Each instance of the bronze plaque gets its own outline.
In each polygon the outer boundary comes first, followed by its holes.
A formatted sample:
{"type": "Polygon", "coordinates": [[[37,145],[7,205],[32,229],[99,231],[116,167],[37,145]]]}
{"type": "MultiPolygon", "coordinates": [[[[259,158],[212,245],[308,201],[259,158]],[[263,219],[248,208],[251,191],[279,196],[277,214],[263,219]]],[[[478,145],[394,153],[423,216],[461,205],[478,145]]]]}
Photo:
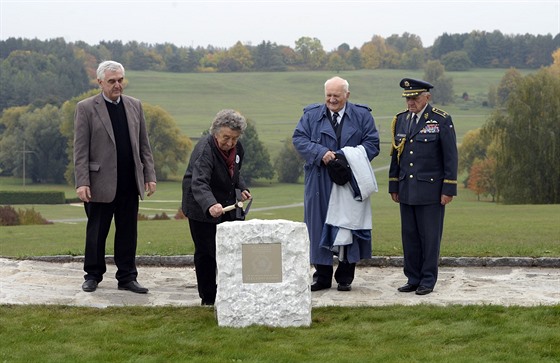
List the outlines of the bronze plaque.
{"type": "Polygon", "coordinates": [[[242,271],[243,283],[282,283],[282,256],[281,243],[267,243],[265,244],[242,244],[242,271]]]}

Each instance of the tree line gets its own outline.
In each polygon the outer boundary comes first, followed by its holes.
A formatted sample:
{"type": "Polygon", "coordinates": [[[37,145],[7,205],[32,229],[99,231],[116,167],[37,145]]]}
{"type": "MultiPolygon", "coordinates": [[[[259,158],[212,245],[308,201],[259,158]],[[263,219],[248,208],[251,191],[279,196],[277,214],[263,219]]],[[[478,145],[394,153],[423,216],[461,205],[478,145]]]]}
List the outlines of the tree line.
{"type": "Polygon", "coordinates": [[[345,43],[330,51],[326,51],[318,38],[302,37],[295,41],[294,47],[263,41],[256,46],[239,42],[229,48],[207,47],[180,47],[170,43],[150,44],[141,42],[103,41],[96,45],[90,45],[81,41],[67,43],[63,38],[47,40],[12,38],[0,41],[0,109],[30,104],[61,104],[66,100],[90,89],[95,78],[95,68],[100,61],[108,59],[119,60],[128,70],[146,70],[172,72],[230,72],[322,70],[336,71],[366,69],[423,69],[428,62],[437,60],[449,71],[460,71],[472,68],[506,68],[535,69],[552,64],[551,53],[560,46],[560,35],[506,35],[497,30],[493,32],[477,31],[460,34],[441,34],[431,47],[424,47],[420,37],[407,32],[385,38],[375,35],[360,47],[351,47],[345,43]]]}
{"type": "MultiPolygon", "coordinates": [[[[0,44],[1,55],[9,54],[0,63],[0,81],[2,112],[0,119],[0,175],[22,176],[27,171],[33,182],[73,183],[72,156],[73,118],[76,102],[99,92],[95,83],[95,70],[100,59],[116,58],[110,54],[106,57],[98,58],[84,49],[60,39],[43,42],[36,40],[19,40],[26,46],[7,53],[4,44],[0,44]]],[[[498,86],[489,89],[488,102],[494,109],[494,113],[483,127],[466,134],[460,147],[460,168],[466,175],[464,185],[480,195],[490,195],[492,199],[512,203],[560,203],[560,148],[558,144],[560,123],[560,46],[548,55],[553,63],[524,78],[515,68],[510,68],[498,86]]],[[[185,163],[192,147],[192,141],[181,133],[172,117],[163,109],[145,103],[144,107],[157,169],[158,180],[164,180],[177,173],[179,164],[185,163]]],[[[250,122],[244,140],[244,146],[256,156],[251,164],[244,165],[244,175],[249,181],[260,178],[271,179],[276,174],[280,182],[297,182],[301,175],[301,160],[288,139],[272,167],[268,152],[259,139],[254,125],[250,122]]],[[[423,63],[424,78],[445,92],[432,94],[435,101],[444,104],[447,96],[453,94],[451,78],[445,75],[443,60],[428,60],[423,63]]],[[[308,63],[318,60],[310,52],[305,55],[308,63]]]]}

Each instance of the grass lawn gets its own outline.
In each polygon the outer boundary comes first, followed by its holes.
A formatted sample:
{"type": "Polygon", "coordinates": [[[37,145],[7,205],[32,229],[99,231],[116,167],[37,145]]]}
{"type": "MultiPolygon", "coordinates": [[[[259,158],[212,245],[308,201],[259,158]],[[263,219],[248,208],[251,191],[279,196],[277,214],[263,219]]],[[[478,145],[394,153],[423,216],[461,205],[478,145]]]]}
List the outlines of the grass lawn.
{"type": "MultiPolygon", "coordinates": [[[[460,190],[459,195],[446,209],[446,218],[441,256],[511,256],[560,257],[560,205],[505,205],[478,200],[469,190],[460,190]]],[[[71,220],[47,225],[9,226],[0,227],[0,256],[21,257],[35,255],[56,255],[60,254],[83,255],[85,231],[84,211],[82,205],[15,205],[16,209],[34,209],[50,220],[71,220]]],[[[268,183],[264,181],[251,188],[254,199],[248,219],[284,219],[303,222],[303,185],[268,183]]],[[[139,221],[138,255],[177,255],[192,254],[194,250],[187,221],[171,219],[139,221]]],[[[386,169],[377,173],[380,191],[372,196],[371,201],[373,217],[373,255],[383,255],[388,256],[401,255],[399,206],[388,197],[386,169]]],[[[180,205],[181,191],[180,182],[160,182],[156,194],[140,203],[140,213],[153,216],[164,212],[173,218],[180,205]]],[[[108,253],[112,254],[112,238],[114,231],[112,227],[107,245],[108,253]]],[[[74,192],[72,187],[63,188],[71,196],[74,192]]],[[[28,186],[29,190],[42,187],[28,186]]]]}
{"type": "Polygon", "coordinates": [[[537,362],[557,362],[560,357],[560,306],[526,308],[491,306],[460,306],[440,307],[421,305],[412,307],[399,306],[368,308],[315,308],[312,313],[312,325],[308,328],[277,328],[258,326],[243,328],[223,328],[217,326],[213,309],[198,307],[185,308],[169,307],[118,307],[103,309],[54,306],[0,306],[0,360],[7,362],[277,362],[537,362]]]}

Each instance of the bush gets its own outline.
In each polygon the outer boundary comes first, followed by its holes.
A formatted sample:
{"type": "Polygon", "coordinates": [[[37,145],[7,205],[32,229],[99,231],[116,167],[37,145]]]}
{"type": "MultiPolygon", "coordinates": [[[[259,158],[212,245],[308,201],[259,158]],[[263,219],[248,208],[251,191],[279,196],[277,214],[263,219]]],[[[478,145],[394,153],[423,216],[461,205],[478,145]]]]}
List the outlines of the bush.
{"type": "Polygon", "coordinates": [[[28,225],[47,224],[51,224],[53,223],[49,221],[42,217],[42,215],[38,212],[34,210],[34,208],[24,210],[18,209],[18,211],[19,221],[21,225],[28,225]]]}
{"type": "Polygon", "coordinates": [[[151,218],[148,216],[144,214],[139,213],[138,216],[137,220],[139,221],[156,220],[169,220],[170,218],[164,211],[161,215],[157,214],[153,217],[151,218]]]}
{"type": "Polygon", "coordinates": [[[181,208],[178,208],[178,210],[174,217],[174,219],[178,220],[187,219],[187,218],[184,214],[181,208]]]}
{"type": "Polygon", "coordinates": [[[137,220],[140,221],[145,221],[150,219],[149,216],[148,216],[144,214],[138,213],[137,220]]]}
{"type": "Polygon", "coordinates": [[[15,209],[13,207],[9,206],[0,206],[0,225],[3,226],[11,226],[18,225],[20,224],[19,220],[19,216],[15,209]]]}
{"type": "Polygon", "coordinates": [[[34,208],[24,210],[18,209],[17,211],[11,206],[0,206],[0,225],[3,226],[26,225],[49,224],[53,223],[42,217],[40,213],[34,210],[34,208]]]}
{"type": "Polygon", "coordinates": [[[161,215],[156,214],[152,219],[155,220],[168,220],[170,219],[168,215],[164,212],[163,211],[161,215]]]}

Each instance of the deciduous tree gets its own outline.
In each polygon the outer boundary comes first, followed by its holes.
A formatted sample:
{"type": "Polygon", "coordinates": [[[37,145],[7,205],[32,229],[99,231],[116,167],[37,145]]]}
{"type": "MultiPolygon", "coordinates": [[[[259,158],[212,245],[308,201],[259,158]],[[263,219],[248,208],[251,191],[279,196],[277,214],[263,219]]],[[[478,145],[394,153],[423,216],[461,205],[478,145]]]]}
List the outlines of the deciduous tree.
{"type": "Polygon", "coordinates": [[[324,50],[320,40],[316,38],[306,37],[300,37],[295,43],[295,51],[302,63],[307,66],[311,69],[319,69],[323,66],[326,61],[326,54],[324,50]]]}
{"type": "Polygon", "coordinates": [[[47,105],[42,108],[22,107],[6,110],[0,122],[5,128],[0,136],[0,159],[3,160],[1,166],[4,172],[17,177],[21,177],[25,174],[26,179],[29,178],[34,182],[60,183],[64,181],[64,171],[67,163],[66,140],[59,130],[61,121],[58,107],[51,105],[47,105]]]}
{"type": "Polygon", "coordinates": [[[469,58],[467,53],[464,51],[455,51],[445,54],[441,59],[441,61],[447,71],[467,71],[472,67],[472,63],[469,58]]]}
{"type": "Polygon", "coordinates": [[[239,40],[236,44],[227,51],[222,53],[217,65],[220,72],[246,72],[251,70],[253,66],[253,61],[251,53],[239,40]]]}
{"type": "Polygon", "coordinates": [[[433,103],[438,103],[444,105],[453,101],[453,82],[451,78],[445,75],[445,69],[440,61],[431,61],[426,64],[425,68],[425,72],[424,79],[432,84],[434,87],[431,91],[433,103]]]}
{"type": "Polygon", "coordinates": [[[554,51],[552,55],[553,60],[553,64],[549,67],[552,74],[552,75],[560,77],[560,48],[559,48],[554,51]]]}
{"type": "Polygon", "coordinates": [[[560,203],[560,137],[559,133],[560,117],[560,78],[544,68],[537,73],[523,77],[517,84],[515,91],[509,95],[505,109],[496,111],[492,116],[487,127],[497,141],[497,154],[496,183],[499,197],[507,203],[550,204],[560,203]]]}
{"type": "Polygon", "coordinates": [[[514,91],[516,87],[518,82],[522,79],[522,75],[518,70],[514,68],[509,68],[506,72],[502,78],[496,90],[496,98],[497,106],[504,106],[510,94],[514,91]]]}
{"type": "Polygon", "coordinates": [[[468,172],[476,159],[480,160],[486,158],[486,151],[491,141],[490,137],[483,135],[488,135],[487,133],[483,133],[481,128],[477,128],[466,132],[459,147],[459,172],[467,171],[468,172]]]}
{"type": "Polygon", "coordinates": [[[363,44],[360,50],[361,54],[362,64],[364,68],[369,69],[377,69],[382,67],[383,62],[387,49],[385,42],[383,38],[375,34],[370,41],[363,44]]]}
{"type": "Polygon", "coordinates": [[[496,165],[495,159],[489,158],[475,160],[470,169],[468,185],[469,189],[475,192],[480,200],[480,195],[491,195],[493,203],[495,201],[496,191],[496,183],[495,179],[496,165]]]}
{"type": "Polygon", "coordinates": [[[178,172],[178,168],[181,163],[186,163],[192,149],[192,141],[178,128],[177,124],[170,114],[161,107],[148,104],[143,105],[146,121],[146,125],[152,150],[157,178],[159,180],[166,180],[171,176],[178,172]]]}

